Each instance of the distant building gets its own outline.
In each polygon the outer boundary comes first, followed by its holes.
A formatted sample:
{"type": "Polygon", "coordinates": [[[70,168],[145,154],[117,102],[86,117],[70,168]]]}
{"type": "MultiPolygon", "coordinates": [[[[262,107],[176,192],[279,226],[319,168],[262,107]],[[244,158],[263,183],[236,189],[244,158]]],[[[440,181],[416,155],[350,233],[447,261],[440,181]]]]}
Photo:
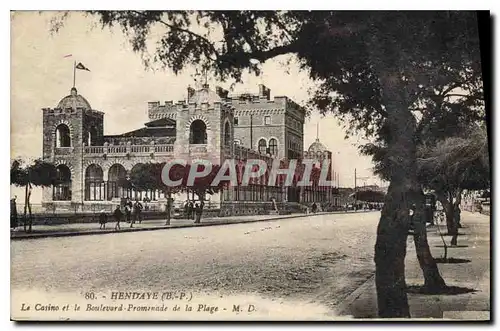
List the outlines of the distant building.
{"type": "MultiPolygon", "coordinates": [[[[206,159],[221,164],[228,158],[240,160],[259,158],[269,163],[276,159],[314,158],[321,162],[329,160],[332,167],[331,153],[318,140],[312,144],[307,152],[303,152],[303,128],[305,117],[305,110],[286,96],[270,98],[270,90],[260,84],[258,94],[229,96],[227,91],[217,87],[215,91],[210,90],[207,84],[198,89],[188,88],[187,99],[178,102],[168,101],[162,104],[157,101],[148,103],[147,109],[149,121],[141,128],[118,135],[104,135],[104,113],[93,109],[88,101],[73,88],[70,94],[62,99],[55,108],[43,108],[43,158],[56,164],[62,184],[44,189],[42,202],[46,208],[81,210],[109,209],[123,198],[150,199],[152,204],[164,204],[166,198],[160,191],[140,192],[123,187],[130,173],[138,163],[163,162],[173,159],[206,159]]],[[[234,187],[227,190],[215,200],[233,204],[240,201],[268,201],[272,198],[279,202],[315,202],[333,203],[334,190],[329,188],[285,189],[278,186],[270,187],[264,182],[247,187],[234,187]]]]}

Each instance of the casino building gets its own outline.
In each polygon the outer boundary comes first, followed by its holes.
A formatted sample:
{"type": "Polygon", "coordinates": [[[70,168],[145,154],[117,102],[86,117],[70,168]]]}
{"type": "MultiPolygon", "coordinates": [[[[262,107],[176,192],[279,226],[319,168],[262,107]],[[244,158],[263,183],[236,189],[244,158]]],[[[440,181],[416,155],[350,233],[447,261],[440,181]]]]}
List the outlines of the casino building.
{"type": "MultiPolygon", "coordinates": [[[[332,180],[332,155],[318,139],[305,152],[303,147],[305,110],[286,96],[270,97],[271,91],[263,85],[259,85],[257,94],[246,94],[230,96],[227,91],[218,86],[214,91],[206,84],[197,89],[188,87],[185,101],[147,102],[148,122],[138,129],[117,135],[104,135],[104,113],[91,107],[90,103],[74,88],[54,108],[43,108],[43,159],[56,165],[62,184],[44,189],[42,203],[46,209],[56,211],[94,211],[103,209],[110,210],[125,197],[151,200],[151,206],[163,207],[167,198],[159,191],[140,192],[122,187],[123,182],[138,163],[163,162],[173,159],[209,159],[220,164],[230,157],[237,160],[261,159],[270,164],[275,160],[303,158],[313,159],[319,163],[330,160],[329,180],[332,180]]],[[[230,187],[210,199],[228,213],[255,213],[272,199],[281,204],[310,204],[314,202],[326,205],[338,205],[335,187],[285,188],[281,186],[267,186],[263,180],[248,187],[230,187]]],[[[176,202],[186,200],[186,192],[176,196],[176,202]]]]}

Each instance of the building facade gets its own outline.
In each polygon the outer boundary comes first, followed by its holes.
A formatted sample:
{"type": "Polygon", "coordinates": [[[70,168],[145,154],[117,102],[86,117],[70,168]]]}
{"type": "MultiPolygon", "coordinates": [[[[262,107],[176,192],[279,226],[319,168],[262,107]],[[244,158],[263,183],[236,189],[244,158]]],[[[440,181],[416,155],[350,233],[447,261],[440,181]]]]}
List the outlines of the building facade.
{"type": "MultiPolygon", "coordinates": [[[[243,161],[258,158],[264,160],[270,166],[275,159],[315,158],[320,162],[326,159],[332,161],[330,152],[314,143],[307,152],[303,152],[303,127],[305,119],[305,110],[287,97],[270,97],[270,90],[260,84],[258,94],[229,96],[227,91],[218,87],[213,92],[207,84],[198,89],[188,88],[186,101],[148,102],[148,122],[141,128],[118,135],[105,135],[103,131],[104,125],[104,113],[93,109],[88,101],[75,88],[53,108],[43,108],[43,159],[56,164],[61,183],[54,187],[44,189],[42,202],[47,209],[64,210],[94,211],[98,209],[111,209],[125,197],[150,200],[152,204],[164,205],[165,197],[160,191],[140,192],[124,187],[130,173],[138,164],[152,162],[164,162],[174,159],[197,160],[209,160],[217,165],[229,158],[243,161]]],[[[332,202],[333,191],[328,189],[314,189],[293,191],[277,186],[268,186],[263,178],[252,183],[250,187],[227,188],[223,193],[212,198],[217,202],[223,202],[230,205],[236,202],[267,201],[271,199],[281,202],[332,202]]]]}

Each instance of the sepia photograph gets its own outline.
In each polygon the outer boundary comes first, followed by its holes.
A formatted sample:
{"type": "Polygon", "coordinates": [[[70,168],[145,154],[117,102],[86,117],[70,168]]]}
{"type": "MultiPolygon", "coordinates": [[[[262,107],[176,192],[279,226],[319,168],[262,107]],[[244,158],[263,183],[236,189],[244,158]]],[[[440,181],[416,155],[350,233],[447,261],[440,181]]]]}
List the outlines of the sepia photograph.
{"type": "Polygon", "coordinates": [[[205,10],[37,11],[10,11],[10,316],[14,322],[53,321],[314,321],[318,322],[461,321],[491,322],[491,163],[491,17],[489,11],[205,10]]]}

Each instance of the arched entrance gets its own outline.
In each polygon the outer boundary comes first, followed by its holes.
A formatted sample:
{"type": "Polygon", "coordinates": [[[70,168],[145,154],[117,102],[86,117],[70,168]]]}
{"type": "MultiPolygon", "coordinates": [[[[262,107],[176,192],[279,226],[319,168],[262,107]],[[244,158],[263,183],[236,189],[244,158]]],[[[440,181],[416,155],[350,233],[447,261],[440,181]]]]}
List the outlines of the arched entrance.
{"type": "Polygon", "coordinates": [[[91,164],[91,165],[87,167],[85,174],[85,201],[101,201],[105,199],[105,184],[103,180],[103,171],[101,167],[95,164],[91,164]]]}
{"type": "Polygon", "coordinates": [[[123,198],[127,196],[127,172],[123,165],[119,164],[113,164],[110,168],[108,172],[108,181],[107,200],[111,200],[114,198],[123,198]]]}
{"type": "Polygon", "coordinates": [[[72,185],[71,176],[71,171],[66,165],[62,164],[56,167],[58,184],[53,186],[53,201],[71,201],[71,189],[72,185]]]}

